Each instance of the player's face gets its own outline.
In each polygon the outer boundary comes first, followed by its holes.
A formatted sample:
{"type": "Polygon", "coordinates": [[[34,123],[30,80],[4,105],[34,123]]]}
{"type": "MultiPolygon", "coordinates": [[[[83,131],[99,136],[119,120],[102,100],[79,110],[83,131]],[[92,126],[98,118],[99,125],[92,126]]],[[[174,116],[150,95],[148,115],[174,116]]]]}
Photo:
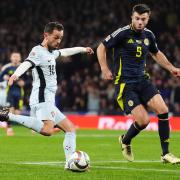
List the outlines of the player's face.
{"type": "Polygon", "coordinates": [[[18,65],[21,61],[21,54],[19,53],[12,53],[10,57],[11,62],[15,65],[18,65]]]}
{"type": "Polygon", "coordinates": [[[133,13],[131,19],[132,17],[132,25],[135,30],[139,31],[143,30],[146,26],[149,20],[149,14],[147,13],[139,14],[136,12],[133,13]]]}
{"type": "Polygon", "coordinates": [[[46,36],[48,48],[52,49],[50,50],[58,49],[62,40],[64,32],[63,31],[63,30],[60,31],[55,29],[52,33],[46,33],[45,38],[46,36]]]}

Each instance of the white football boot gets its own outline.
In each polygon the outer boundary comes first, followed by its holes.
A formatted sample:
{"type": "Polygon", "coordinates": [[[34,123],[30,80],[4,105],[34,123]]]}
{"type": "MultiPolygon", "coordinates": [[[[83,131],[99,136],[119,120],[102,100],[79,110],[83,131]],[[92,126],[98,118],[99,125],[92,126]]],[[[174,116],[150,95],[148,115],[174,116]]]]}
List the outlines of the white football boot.
{"type": "Polygon", "coordinates": [[[123,157],[127,160],[131,162],[134,161],[134,156],[132,150],[131,145],[129,145],[123,144],[122,140],[124,136],[124,135],[120,136],[119,137],[119,142],[121,146],[122,152],[123,157]]]}
{"type": "Polygon", "coordinates": [[[163,156],[162,154],[161,159],[161,161],[164,163],[179,164],[180,164],[180,158],[177,157],[170,153],[167,154],[163,156]]]}

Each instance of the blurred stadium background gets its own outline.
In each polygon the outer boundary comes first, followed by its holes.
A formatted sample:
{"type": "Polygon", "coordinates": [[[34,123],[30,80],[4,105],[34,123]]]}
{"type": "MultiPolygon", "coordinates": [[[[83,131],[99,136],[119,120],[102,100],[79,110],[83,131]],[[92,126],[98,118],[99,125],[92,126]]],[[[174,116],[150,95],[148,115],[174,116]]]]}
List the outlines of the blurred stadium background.
{"type": "MultiPolygon", "coordinates": [[[[148,26],[157,36],[159,47],[167,56],[173,64],[180,67],[180,30],[179,15],[180,3],[176,0],[158,0],[155,4],[153,0],[143,1],[131,1],[121,0],[121,2],[116,0],[110,1],[103,1],[98,0],[94,1],[87,1],[79,0],[78,2],[71,0],[63,1],[55,0],[51,1],[43,0],[39,1],[33,0],[8,0],[0,2],[0,67],[9,62],[9,57],[11,52],[15,50],[22,54],[22,59],[25,59],[33,46],[40,43],[44,26],[48,21],[59,21],[65,26],[65,36],[63,40],[62,47],[83,46],[92,46],[95,50],[98,44],[104,37],[118,28],[130,22],[131,9],[134,4],[139,3],[146,3],[151,7],[152,11],[151,21],[148,26]]],[[[102,115],[117,114],[122,114],[113,99],[114,88],[112,82],[107,82],[101,79],[101,73],[96,56],[91,56],[87,57],[82,55],[78,55],[58,62],[57,64],[58,82],[58,89],[56,99],[57,106],[64,112],[84,113],[91,112],[102,115]]],[[[152,59],[148,59],[147,69],[151,76],[153,81],[158,87],[165,100],[174,116],[180,115],[180,79],[171,78],[169,73],[164,70],[154,63],[152,59]]],[[[28,83],[26,87],[25,105],[24,110],[28,109],[28,96],[30,87],[28,83]]],[[[111,61],[111,56],[108,60],[111,61]]]]}

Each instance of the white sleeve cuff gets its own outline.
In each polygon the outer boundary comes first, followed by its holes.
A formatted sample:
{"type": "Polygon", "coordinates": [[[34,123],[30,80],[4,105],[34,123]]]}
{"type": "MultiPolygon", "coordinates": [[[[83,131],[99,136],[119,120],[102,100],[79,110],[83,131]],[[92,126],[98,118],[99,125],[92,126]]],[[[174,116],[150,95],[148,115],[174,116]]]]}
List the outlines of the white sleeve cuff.
{"type": "Polygon", "coordinates": [[[62,49],[59,50],[62,57],[63,56],[65,57],[73,55],[80,53],[85,53],[86,52],[86,48],[84,47],[76,47],[72,48],[68,48],[62,49]]]}
{"type": "Polygon", "coordinates": [[[28,61],[24,61],[24,62],[20,64],[20,65],[16,70],[14,73],[15,76],[16,74],[16,77],[19,77],[23,74],[31,67],[32,67],[32,63],[28,61]]]}

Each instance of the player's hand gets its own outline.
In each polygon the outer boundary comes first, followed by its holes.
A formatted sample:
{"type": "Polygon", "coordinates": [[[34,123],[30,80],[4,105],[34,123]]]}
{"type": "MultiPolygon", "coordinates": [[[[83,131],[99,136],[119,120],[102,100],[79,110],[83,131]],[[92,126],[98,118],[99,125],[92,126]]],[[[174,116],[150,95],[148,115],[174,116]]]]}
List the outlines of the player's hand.
{"type": "Polygon", "coordinates": [[[172,75],[176,77],[180,77],[180,68],[173,67],[171,70],[172,75]]]}
{"type": "Polygon", "coordinates": [[[113,80],[113,76],[111,70],[110,72],[109,68],[104,68],[106,69],[102,69],[102,75],[103,79],[108,80],[113,80]]]}
{"type": "Polygon", "coordinates": [[[86,47],[86,53],[89,54],[94,54],[94,50],[93,52],[92,48],[88,47],[86,47]]]}
{"type": "Polygon", "coordinates": [[[19,78],[17,76],[13,74],[9,79],[8,84],[10,86],[12,86],[14,81],[15,81],[19,78]]]}

